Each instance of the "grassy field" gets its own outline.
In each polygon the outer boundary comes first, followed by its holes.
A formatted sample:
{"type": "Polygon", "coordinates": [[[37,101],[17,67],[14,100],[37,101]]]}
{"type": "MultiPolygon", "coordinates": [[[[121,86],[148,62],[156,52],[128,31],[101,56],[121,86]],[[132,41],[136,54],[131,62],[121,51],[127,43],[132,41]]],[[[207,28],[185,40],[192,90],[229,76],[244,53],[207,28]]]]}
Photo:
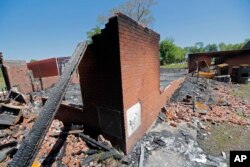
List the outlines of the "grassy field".
{"type": "Polygon", "coordinates": [[[235,90],[231,93],[234,95],[239,97],[243,97],[245,99],[250,100],[250,83],[248,84],[241,84],[239,88],[237,89],[233,89],[235,90]]]}
{"type": "Polygon", "coordinates": [[[182,64],[184,63],[177,63],[175,64],[167,64],[160,67],[163,68],[187,68],[187,63],[182,64]]]}
{"type": "Polygon", "coordinates": [[[250,129],[241,127],[241,126],[229,124],[230,123],[223,123],[218,126],[216,125],[212,125],[210,131],[211,135],[208,135],[206,139],[204,140],[198,139],[199,144],[204,150],[210,154],[217,156],[221,155],[221,152],[224,151],[228,156],[230,150],[249,150],[250,148],[249,137],[250,129]]]}

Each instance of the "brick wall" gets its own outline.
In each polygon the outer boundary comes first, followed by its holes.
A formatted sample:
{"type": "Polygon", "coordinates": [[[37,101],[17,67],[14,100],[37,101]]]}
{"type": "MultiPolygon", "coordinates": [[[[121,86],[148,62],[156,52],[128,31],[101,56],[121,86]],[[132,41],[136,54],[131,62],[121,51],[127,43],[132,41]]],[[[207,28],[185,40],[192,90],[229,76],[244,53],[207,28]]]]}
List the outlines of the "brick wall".
{"type": "MultiPolygon", "coordinates": [[[[156,118],[160,110],[161,106],[159,106],[160,85],[159,50],[159,42],[160,36],[156,33],[151,30],[142,27],[132,20],[123,15],[118,16],[119,30],[120,53],[121,63],[122,85],[124,119],[124,123],[126,138],[126,152],[130,151],[133,145],[147,130],[152,124],[156,118]],[[141,121],[138,120],[139,126],[132,134],[128,134],[128,128],[131,121],[128,121],[127,118],[129,113],[128,109],[139,103],[141,106],[141,121]]],[[[136,117],[133,119],[137,119],[136,117]]]]}
{"type": "Polygon", "coordinates": [[[160,77],[159,54],[159,42],[160,36],[153,31],[143,27],[123,14],[119,14],[111,18],[102,31],[102,33],[93,37],[93,44],[89,45],[87,50],[79,66],[79,71],[82,96],[84,107],[83,111],[84,115],[82,119],[86,126],[96,130],[96,132],[104,134],[107,138],[111,140],[113,144],[118,144],[122,149],[126,153],[130,152],[133,146],[144,134],[151,126],[156,119],[158,114],[176,88],[178,87],[182,80],[174,82],[162,92],[160,92],[160,77]]]}
{"type": "Polygon", "coordinates": [[[3,61],[3,71],[6,72],[7,76],[6,75],[8,81],[7,82],[9,81],[9,88],[16,86],[20,92],[25,93],[33,92],[32,91],[31,81],[30,78],[28,74],[28,69],[25,61],[3,61]]]}
{"type": "MultiPolygon", "coordinates": [[[[84,105],[84,111],[86,115],[83,119],[85,125],[97,132],[105,133],[107,138],[111,137],[113,141],[117,141],[122,144],[124,136],[124,130],[122,130],[121,122],[123,122],[123,112],[121,80],[120,67],[119,49],[118,26],[117,18],[112,18],[108,24],[106,24],[106,29],[102,30],[102,33],[94,37],[93,38],[93,44],[89,45],[85,54],[79,66],[79,72],[83,103],[84,105]]],[[[125,145],[119,145],[124,148],[125,148],[125,145]]]]}
{"type": "Polygon", "coordinates": [[[46,89],[53,87],[57,82],[59,80],[60,76],[53,76],[51,77],[46,77],[42,78],[43,88],[46,89]]]}

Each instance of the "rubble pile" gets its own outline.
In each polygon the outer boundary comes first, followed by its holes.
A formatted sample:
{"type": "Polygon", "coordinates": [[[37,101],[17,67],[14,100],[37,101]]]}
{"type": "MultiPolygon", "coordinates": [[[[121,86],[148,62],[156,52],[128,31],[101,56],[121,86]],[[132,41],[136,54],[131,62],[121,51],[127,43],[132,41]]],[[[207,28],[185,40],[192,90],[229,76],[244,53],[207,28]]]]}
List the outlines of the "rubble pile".
{"type": "MultiPolygon", "coordinates": [[[[81,106],[83,105],[80,86],[79,84],[70,83],[67,88],[66,91],[64,98],[64,100],[75,105],[79,105],[81,106]]],[[[46,97],[44,98],[48,97],[52,90],[52,88],[42,91],[38,92],[34,92],[31,94],[36,95],[37,95],[41,97],[46,97]]]]}
{"type": "MultiPolygon", "coordinates": [[[[71,167],[86,166],[134,166],[138,164],[142,165],[147,161],[149,156],[158,150],[164,149],[185,157],[185,166],[204,166],[208,165],[221,166],[225,166],[225,158],[208,155],[200,148],[195,137],[203,137],[209,134],[210,127],[204,124],[210,123],[217,125],[224,122],[242,126],[250,126],[250,102],[236,97],[231,93],[235,85],[202,78],[193,77],[188,75],[183,84],[170,99],[170,103],[163,108],[153,129],[157,127],[165,127],[160,131],[154,130],[145,135],[136,145],[130,155],[126,158],[122,153],[118,151],[100,134],[96,140],[84,134],[84,129],[82,125],[64,125],[60,120],[53,120],[49,130],[45,137],[36,157],[33,165],[44,166],[50,166],[54,167],[59,166],[71,167]],[[176,129],[175,133],[171,128],[176,129]]],[[[30,97],[24,95],[19,92],[11,90],[0,103],[1,107],[0,118],[0,166],[5,166],[9,163],[19,147],[21,142],[28,134],[42,109],[42,94],[37,94],[30,97]]],[[[73,85],[69,88],[67,98],[70,98],[80,103],[77,99],[81,99],[72,95],[79,88],[73,85]]]]}
{"type": "MultiPolygon", "coordinates": [[[[117,166],[118,162],[123,158],[123,154],[114,149],[109,141],[105,140],[103,136],[99,135],[97,141],[84,134],[84,130],[82,125],[77,125],[65,126],[60,120],[53,120],[48,132],[46,135],[33,164],[39,166],[50,166],[54,167],[59,166],[71,167],[88,166],[96,166],[107,163],[109,167],[110,165],[117,166]]],[[[42,97],[37,95],[30,99],[18,92],[19,95],[14,97],[10,97],[4,100],[1,104],[1,110],[0,114],[5,114],[11,118],[15,118],[16,122],[6,122],[0,120],[0,166],[6,166],[11,160],[18,149],[23,139],[27,136],[39,114],[42,108],[42,97]],[[14,112],[18,112],[19,117],[13,117],[14,112]],[[9,106],[8,111],[4,111],[7,109],[3,109],[3,106],[9,106]],[[24,96],[20,99],[16,102],[18,96],[24,96]],[[31,103],[26,101],[31,101],[31,103]]]]}
{"type": "Polygon", "coordinates": [[[227,158],[224,151],[221,156],[215,156],[208,153],[200,146],[197,140],[205,139],[205,137],[211,134],[211,124],[218,125],[221,123],[227,123],[239,126],[249,126],[250,106],[249,102],[232,95],[232,91],[237,85],[219,82],[218,81],[202,78],[193,77],[189,74],[182,85],[174,94],[164,108],[158,117],[157,123],[153,126],[152,130],[148,133],[137,143],[132,152],[128,157],[128,163],[130,167],[139,164],[142,154],[144,157],[144,166],[153,166],[161,163],[160,161],[165,158],[164,162],[171,166],[182,163],[178,166],[218,166],[223,167],[227,166],[227,158]],[[142,151],[141,147],[145,147],[144,154],[142,151]]]}
{"type": "Polygon", "coordinates": [[[176,131],[170,129],[174,127],[169,127],[164,125],[163,127],[168,129],[160,131],[156,130],[162,126],[159,124],[154,127],[152,131],[147,134],[137,143],[132,152],[128,157],[128,162],[129,160],[128,166],[132,167],[137,165],[140,159],[142,154],[141,147],[145,148],[144,162],[144,166],[148,167],[153,166],[157,166],[164,163],[156,160],[155,164],[150,163],[150,158],[161,157],[165,163],[169,163],[171,161],[175,161],[170,165],[172,166],[176,165],[178,159],[173,159],[169,158],[171,154],[176,154],[184,159],[182,166],[191,167],[195,166],[204,167],[210,166],[225,167],[226,165],[225,159],[222,157],[217,157],[210,155],[206,155],[202,148],[200,148],[195,138],[195,134],[190,133],[190,129],[187,129],[184,124],[180,124],[180,125],[176,131]]]}
{"type": "Polygon", "coordinates": [[[203,78],[188,77],[182,87],[176,93],[172,98],[170,103],[164,108],[163,115],[160,115],[160,118],[165,119],[170,122],[170,125],[175,126],[182,121],[191,122],[193,117],[197,117],[202,121],[210,122],[216,124],[225,122],[229,122],[233,124],[242,125],[249,125],[250,123],[246,117],[250,117],[250,103],[246,101],[237,98],[231,94],[233,85],[223,83],[203,78]]]}
{"type": "Polygon", "coordinates": [[[82,130],[76,130],[64,131],[65,128],[62,122],[58,120],[53,120],[52,124],[42,144],[42,146],[38,153],[37,158],[37,159],[41,164],[45,165],[52,164],[52,166],[58,166],[58,164],[62,165],[71,166],[79,166],[80,160],[82,160],[85,156],[83,153],[79,154],[75,154],[81,151],[86,151],[89,149],[85,142],[78,136],[74,135],[74,133],[76,134],[81,133],[84,131],[82,130]]]}

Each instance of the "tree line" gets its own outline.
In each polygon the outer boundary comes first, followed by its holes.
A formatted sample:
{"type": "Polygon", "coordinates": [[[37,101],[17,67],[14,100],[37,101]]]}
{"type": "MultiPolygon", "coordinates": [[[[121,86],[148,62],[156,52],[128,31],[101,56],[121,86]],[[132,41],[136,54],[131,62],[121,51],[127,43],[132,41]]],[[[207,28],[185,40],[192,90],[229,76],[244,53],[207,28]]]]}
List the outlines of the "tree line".
{"type": "Polygon", "coordinates": [[[175,63],[179,63],[184,61],[185,59],[185,55],[195,53],[200,53],[213,52],[220,51],[233,50],[242,49],[242,48],[250,39],[246,39],[242,42],[234,44],[227,44],[223,42],[216,44],[215,43],[204,45],[204,43],[202,42],[198,42],[193,45],[194,46],[182,47],[184,48],[177,46],[174,42],[174,40],[170,38],[166,38],[160,42],[160,59],[161,65],[175,63]]]}

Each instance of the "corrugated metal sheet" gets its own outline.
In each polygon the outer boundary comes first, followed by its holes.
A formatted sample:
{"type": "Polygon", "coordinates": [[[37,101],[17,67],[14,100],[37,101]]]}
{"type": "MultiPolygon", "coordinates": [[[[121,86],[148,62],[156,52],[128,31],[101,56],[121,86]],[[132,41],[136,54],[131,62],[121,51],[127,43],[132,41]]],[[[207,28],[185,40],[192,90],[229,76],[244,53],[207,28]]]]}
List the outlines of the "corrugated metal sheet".
{"type": "Polygon", "coordinates": [[[59,75],[58,71],[57,62],[56,58],[49,58],[51,59],[47,59],[33,62],[29,63],[27,63],[28,69],[31,70],[32,70],[34,78],[46,77],[55,76],[59,75]]]}

